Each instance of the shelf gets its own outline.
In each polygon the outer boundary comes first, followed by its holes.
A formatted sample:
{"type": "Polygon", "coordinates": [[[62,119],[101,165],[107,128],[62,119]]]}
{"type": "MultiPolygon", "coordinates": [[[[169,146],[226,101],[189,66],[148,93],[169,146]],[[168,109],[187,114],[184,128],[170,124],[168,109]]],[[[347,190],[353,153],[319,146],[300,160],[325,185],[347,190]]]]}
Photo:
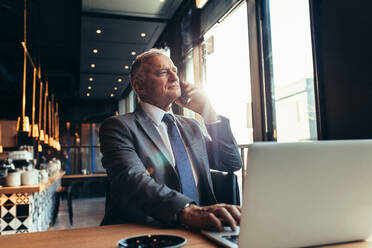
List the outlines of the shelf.
{"type": "Polygon", "coordinates": [[[0,187],[0,195],[1,193],[5,194],[20,193],[26,193],[41,192],[45,189],[47,188],[56,181],[62,178],[62,177],[65,173],[65,171],[61,171],[50,177],[49,178],[48,182],[44,183],[41,183],[37,185],[26,185],[11,187],[0,187]]]}

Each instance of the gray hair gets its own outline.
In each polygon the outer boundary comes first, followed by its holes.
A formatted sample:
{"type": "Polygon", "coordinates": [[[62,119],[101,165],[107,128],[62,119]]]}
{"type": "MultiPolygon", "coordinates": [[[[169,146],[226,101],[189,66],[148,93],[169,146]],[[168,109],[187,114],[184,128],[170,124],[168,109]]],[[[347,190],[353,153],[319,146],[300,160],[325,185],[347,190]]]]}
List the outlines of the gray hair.
{"type": "Polygon", "coordinates": [[[137,56],[133,62],[131,67],[130,74],[131,81],[133,84],[133,80],[137,78],[144,80],[144,72],[142,66],[142,64],[149,60],[151,58],[155,56],[162,55],[166,55],[164,50],[160,49],[153,48],[149,50],[142,53],[137,56]]]}

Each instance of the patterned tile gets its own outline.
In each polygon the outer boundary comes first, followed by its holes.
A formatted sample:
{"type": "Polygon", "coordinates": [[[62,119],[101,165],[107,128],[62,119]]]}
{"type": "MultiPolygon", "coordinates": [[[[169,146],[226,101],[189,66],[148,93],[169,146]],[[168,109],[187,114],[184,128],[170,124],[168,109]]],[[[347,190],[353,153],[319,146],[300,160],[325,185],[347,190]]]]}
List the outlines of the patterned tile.
{"type": "Polygon", "coordinates": [[[13,230],[17,230],[22,223],[16,218],[14,218],[9,224],[9,225],[13,230]]]}
{"type": "Polygon", "coordinates": [[[13,194],[5,194],[9,200],[13,202],[15,205],[17,197],[15,193],[13,194]]]}
{"type": "Polygon", "coordinates": [[[1,194],[0,217],[0,235],[6,234],[39,231],[44,231],[48,229],[50,225],[52,217],[57,188],[61,185],[60,180],[41,192],[29,193],[5,194],[1,194]]]}
{"type": "Polygon", "coordinates": [[[16,233],[26,233],[30,232],[26,229],[20,229],[16,230],[16,233]]]}
{"type": "Polygon", "coordinates": [[[6,225],[4,229],[3,228],[3,232],[6,231],[13,231],[14,230],[10,225],[6,225]]]}
{"type": "Polygon", "coordinates": [[[12,231],[3,231],[2,230],[1,235],[3,235],[15,234],[17,232],[14,230],[10,230],[12,231]]]}
{"type": "Polygon", "coordinates": [[[19,219],[22,223],[22,224],[28,228],[28,229],[31,228],[32,224],[31,219],[31,217],[26,218],[24,221],[23,219],[23,223],[21,219],[19,219]]]}
{"type": "Polygon", "coordinates": [[[21,205],[17,205],[16,208],[16,215],[14,216],[28,216],[29,214],[29,204],[25,204],[21,205]]]}
{"type": "Polygon", "coordinates": [[[1,210],[1,213],[0,217],[3,218],[3,217],[7,212],[8,214],[8,210],[3,206],[0,207],[1,208],[0,212],[1,210]]]}
{"type": "Polygon", "coordinates": [[[9,199],[8,199],[4,202],[3,206],[8,210],[12,208],[15,204],[14,202],[13,202],[9,199]]]}
{"type": "Polygon", "coordinates": [[[3,219],[3,221],[9,224],[15,217],[11,214],[8,212],[8,213],[4,215],[2,219],[3,219]]]}
{"type": "Polygon", "coordinates": [[[17,193],[16,196],[17,196],[16,201],[17,204],[29,204],[30,202],[30,197],[28,193],[17,193]]]}
{"type": "Polygon", "coordinates": [[[11,207],[13,208],[8,209],[8,213],[13,214],[11,215],[16,216],[16,207],[18,206],[15,205],[13,206],[11,207]]]}

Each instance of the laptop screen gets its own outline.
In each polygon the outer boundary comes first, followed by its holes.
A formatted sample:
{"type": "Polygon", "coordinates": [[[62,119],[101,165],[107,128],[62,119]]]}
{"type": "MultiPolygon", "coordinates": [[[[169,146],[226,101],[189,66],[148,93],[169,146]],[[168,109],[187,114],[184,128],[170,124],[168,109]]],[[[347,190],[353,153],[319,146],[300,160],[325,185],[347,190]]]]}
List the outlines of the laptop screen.
{"type": "Polygon", "coordinates": [[[239,247],[299,247],[367,239],[372,233],[372,140],[350,140],[346,141],[322,141],[291,143],[277,143],[265,142],[252,144],[248,149],[247,175],[244,180],[242,216],[239,241],[239,247]]]}

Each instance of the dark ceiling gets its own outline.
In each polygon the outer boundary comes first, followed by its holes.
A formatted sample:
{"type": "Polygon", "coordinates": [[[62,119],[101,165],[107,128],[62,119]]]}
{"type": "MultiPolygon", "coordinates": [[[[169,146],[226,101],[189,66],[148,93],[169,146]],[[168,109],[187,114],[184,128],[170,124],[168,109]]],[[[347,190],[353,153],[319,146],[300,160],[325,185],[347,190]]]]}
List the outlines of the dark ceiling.
{"type": "MultiPolygon", "coordinates": [[[[49,92],[54,94],[56,99],[60,104],[60,115],[62,120],[76,122],[98,122],[117,111],[117,102],[125,96],[129,90],[128,70],[132,61],[136,57],[132,53],[138,54],[153,46],[171,20],[177,13],[177,9],[187,1],[177,0],[59,0],[27,0],[27,47],[35,64],[40,64],[43,81],[48,80],[49,84],[49,92]]],[[[23,50],[21,44],[23,40],[23,16],[24,0],[0,0],[0,89],[1,119],[15,119],[21,114],[21,105],[23,65],[23,50]]],[[[32,66],[28,62],[27,79],[27,105],[26,115],[31,116],[32,88],[32,66]]]]}

